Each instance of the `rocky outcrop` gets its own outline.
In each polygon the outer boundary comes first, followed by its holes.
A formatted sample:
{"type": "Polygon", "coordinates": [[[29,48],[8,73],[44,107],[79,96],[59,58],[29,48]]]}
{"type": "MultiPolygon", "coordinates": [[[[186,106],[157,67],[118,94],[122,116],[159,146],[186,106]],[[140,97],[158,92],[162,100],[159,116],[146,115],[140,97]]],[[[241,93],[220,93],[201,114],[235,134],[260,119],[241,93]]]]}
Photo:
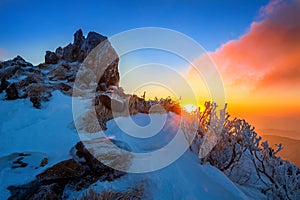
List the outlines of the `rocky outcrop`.
{"type": "Polygon", "coordinates": [[[56,53],[50,51],[46,51],[45,58],[45,63],[48,64],[57,64],[58,60],[59,60],[59,58],[56,54],[56,53]]]}
{"type": "Polygon", "coordinates": [[[83,165],[88,166],[92,171],[98,174],[102,174],[102,179],[108,180],[112,180],[125,174],[124,172],[108,167],[114,165],[119,165],[113,168],[123,169],[124,171],[129,167],[131,159],[131,154],[127,152],[131,151],[131,149],[126,143],[116,140],[110,140],[106,138],[98,138],[92,140],[80,142],[76,144],[74,158],[79,161],[83,165]],[[111,152],[108,155],[107,152],[111,152]],[[120,162],[117,162],[118,158],[120,162]]]}
{"type": "Polygon", "coordinates": [[[14,59],[2,62],[1,66],[3,67],[1,68],[7,68],[5,67],[11,66],[22,67],[33,66],[32,64],[26,61],[20,56],[19,55],[14,58],[14,59]]]}
{"type": "MultiPolygon", "coordinates": [[[[118,86],[119,79],[118,66],[118,57],[114,50],[111,46],[106,37],[94,32],[88,33],[86,39],[81,29],[74,34],[74,41],[65,47],[58,47],[55,52],[47,51],[45,55],[45,63],[34,66],[30,63],[25,61],[22,57],[18,56],[11,60],[5,61],[0,63],[1,68],[0,69],[0,93],[4,92],[6,93],[5,100],[13,100],[21,98],[29,98],[35,108],[41,108],[43,101],[48,101],[51,96],[51,93],[55,90],[59,90],[65,94],[71,96],[73,93],[73,88],[78,70],[89,53],[98,45],[103,42],[105,44],[104,48],[100,49],[100,62],[94,62],[95,72],[103,70],[104,71],[98,83],[97,91],[106,91],[110,85],[118,86]],[[106,58],[110,58],[113,57],[113,60],[106,58]],[[95,69],[100,67],[100,70],[95,69]]],[[[77,96],[82,94],[80,91],[77,96]]]]}
{"type": "MultiPolygon", "coordinates": [[[[80,96],[82,97],[92,90],[95,90],[93,94],[88,96],[95,106],[95,110],[89,110],[83,118],[86,126],[84,130],[89,133],[93,133],[106,128],[106,122],[116,116],[132,115],[138,113],[149,113],[151,106],[158,104],[163,106],[168,111],[177,111],[179,105],[169,100],[162,100],[148,101],[135,95],[131,95],[125,94],[123,89],[119,87],[118,56],[106,37],[91,31],[86,38],[80,29],[74,35],[74,41],[65,47],[58,47],[55,52],[47,51],[45,57],[45,63],[34,66],[19,56],[11,60],[0,63],[0,93],[6,91],[6,100],[12,100],[20,98],[29,98],[35,108],[41,108],[44,101],[50,100],[53,91],[58,90],[67,95],[80,96]],[[79,70],[81,66],[85,66],[84,70],[79,70]]],[[[97,138],[90,141],[79,142],[71,151],[72,158],[61,162],[49,168],[40,174],[38,174],[33,182],[19,186],[12,186],[8,188],[12,195],[9,199],[61,199],[65,191],[80,190],[88,187],[93,183],[97,181],[111,181],[124,175],[126,173],[115,169],[122,169],[125,171],[130,165],[131,159],[130,148],[126,143],[106,138],[97,138]]],[[[40,164],[48,167],[47,160],[40,164]]],[[[23,165],[20,159],[15,166],[23,165]]]]}
{"type": "MultiPolygon", "coordinates": [[[[88,146],[90,145],[101,145],[98,139],[87,143],[89,150],[84,143],[80,142],[71,150],[73,158],[61,162],[49,168],[43,172],[37,175],[35,180],[27,184],[18,186],[12,186],[8,187],[11,193],[10,199],[62,199],[63,193],[67,194],[68,192],[77,191],[88,187],[97,181],[112,181],[124,175],[125,173],[111,168],[102,163],[101,160],[97,160],[90,152],[93,147],[98,148],[99,146],[88,146]]],[[[107,155],[103,161],[106,162],[108,161],[113,162],[116,156],[124,160],[121,164],[128,165],[130,161],[130,155],[119,150],[115,150],[113,154],[107,155]]],[[[123,142],[114,140],[111,140],[114,144],[123,149],[130,151],[129,146],[123,142]]],[[[108,140],[103,140],[103,144],[107,144],[108,140]]]]}
{"type": "Polygon", "coordinates": [[[66,60],[64,61],[71,62],[82,62],[85,58],[90,52],[92,50],[99,44],[108,38],[95,32],[89,32],[87,38],[85,38],[81,29],[79,29],[74,35],[74,39],[73,43],[69,43],[66,47],[62,48],[63,47],[58,47],[55,52],[46,51],[45,62],[48,64],[56,64],[59,59],[66,60]]]}
{"type": "Polygon", "coordinates": [[[37,175],[36,177],[39,182],[48,181],[55,181],[68,180],[77,177],[82,176],[84,173],[84,171],[81,165],[76,162],[72,159],[68,159],[70,160],[63,161],[59,163],[48,169],[42,173],[37,175]]]}

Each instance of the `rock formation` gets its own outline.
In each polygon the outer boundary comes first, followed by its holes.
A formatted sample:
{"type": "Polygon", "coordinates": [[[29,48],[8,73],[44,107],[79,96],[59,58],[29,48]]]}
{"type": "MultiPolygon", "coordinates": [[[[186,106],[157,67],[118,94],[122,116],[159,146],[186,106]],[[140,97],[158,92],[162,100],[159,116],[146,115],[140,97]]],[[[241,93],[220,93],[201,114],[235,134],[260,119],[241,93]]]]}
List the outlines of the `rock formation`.
{"type": "MultiPolygon", "coordinates": [[[[6,100],[13,100],[21,98],[29,98],[35,108],[41,108],[43,101],[48,101],[51,96],[51,93],[55,90],[59,90],[65,94],[72,96],[72,88],[79,68],[86,57],[95,47],[106,40],[106,37],[94,32],[90,32],[86,38],[84,37],[81,29],[74,34],[74,40],[73,44],[70,44],[63,48],[62,47],[58,47],[55,52],[46,51],[45,58],[45,63],[39,64],[38,66],[34,66],[19,56],[11,60],[5,61],[0,63],[0,93],[5,92],[5,96],[6,100]]],[[[106,70],[99,83],[99,88],[103,90],[110,85],[118,85],[119,80],[118,67],[118,57],[106,70]]]]}
{"type": "MultiPolygon", "coordinates": [[[[67,198],[68,193],[86,188],[97,181],[111,181],[124,175],[126,173],[111,168],[103,164],[91,155],[82,142],[78,142],[71,151],[73,158],[61,162],[47,169],[43,172],[37,175],[35,180],[26,184],[18,186],[11,186],[8,188],[11,192],[12,196],[8,199],[62,199],[63,192],[67,198]],[[69,190],[64,191],[66,187],[69,190]]],[[[121,141],[111,140],[115,144],[127,150],[130,150],[129,146],[121,141]]],[[[124,160],[123,154],[118,153],[113,156],[120,156],[124,160]]],[[[93,144],[97,145],[102,144],[96,141],[93,144]]],[[[106,158],[112,159],[113,155],[106,158]]]]}
{"type": "Polygon", "coordinates": [[[61,48],[63,47],[58,47],[55,52],[47,51],[45,57],[45,63],[48,64],[55,64],[59,62],[59,60],[64,60],[68,62],[82,62],[85,58],[90,52],[92,50],[99,44],[108,38],[95,32],[89,32],[87,38],[85,38],[81,29],[79,29],[74,35],[74,39],[73,44],[71,43],[66,46],[67,47],[61,48]]]}
{"type": "MultiPolygon", "coordinates": [[[[35,108],[42,108],[44,102],[50,100],[53,91],[58,90],[67,95],[72,96],[79,96],[83,97],[87,95],[95,106],[93,110],[87,111],[83,119],[86,125],[85,130],[88,133],[93,133],[106,128],[106,122],[114,117],[114,113],[120,116],[137,114],[138,113],[149,113],[151,106],[155,104],[160,104],[166,108],[166,111],[176,111],[178,104],[168,100],[152,101],[148,101],[135,95],[125,94],[123,89],[119,87],[118,56],[106,37],[94,32],[89,32],[86,39],[80,29],[74,35],[74,41],[65,47],[58,47],[55,52],[47,51],[45,55],[45,63],[34,66],[19,56],[11,60],[0,63],[0,93],[5,92],[5,100],[13,100],[21,98],[29,98],[35,108]],[[93,90],[95,92],[91,94],[86,94],[93,90]],[[96,113],[96,116],[89,114],[96,113]]],[[[111,181],[125,174],[108,166],[116,158],[122,159],[118,163],[117,169],[126,169],[130,164],[131,155],[129,146],[123,142],[98,138],[91,141],[78,142],[71,151],[72,158],[61,162],[49,168],[37,176],[35,180],[30,183],[19,186],[10,186],[11,195],[10,199],[61,199],[63,195],[68,195],[66,191],[78,190],[86,188],[96,181],[111,181]],[[114,143],[118,148],[110,147],[108,142],[114,143]],[[102,152],[101,149],[109,149],[110,155],[107,157],[107,151],[102,152]],[[126,152],[120,151],[120,149],[126,150],[126,152]],[[94,152],[92,156],[90,151],[94,152]]]]}

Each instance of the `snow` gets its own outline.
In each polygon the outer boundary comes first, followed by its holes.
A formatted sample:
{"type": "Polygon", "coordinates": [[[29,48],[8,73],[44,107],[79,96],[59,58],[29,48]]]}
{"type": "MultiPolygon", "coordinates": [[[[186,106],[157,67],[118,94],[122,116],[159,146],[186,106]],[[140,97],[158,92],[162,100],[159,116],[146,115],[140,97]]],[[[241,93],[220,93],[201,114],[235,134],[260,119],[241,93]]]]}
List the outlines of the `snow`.
{"type": "Polygon", "coordinates": [[[9,195],[9,191],[5,188],[10,185],[17,185],[26,183],[34,179],[35,175],[41,172],[46,168],[70,157],[69,150],[80,140],[72,125],[73,120],[71,102],[72,98],[65,95],[58,91],[54,91],[51,101],[44,103],[42,109],[36,109],[32,107],[32,103],[27,99],[20,99],[12,101],[1,101],[0,118],[0,177],[0,199],[6,199],[9,195]],[[31,154],[30,156],[24,156],[23,162],[28,163],[28,167],[11,169],[12,162],[16,160],[19,157],[17,153],[25,153],[23,152],[31,154]],[[48,164],[43,168],[39,167],[41,161],[44,158],[48,158],[48,164]]]}
{"type": "MultiPolygon", "coordinates": [[[[13,101],[1,101],[0,120],[0,199],[5,199],[9,197],[9,192],[6,188],[11,185],[18,185],[26,183],[33,180],[36,174],[40,173],[49,167],[62,160],[70,158],[69,150],[75,145],[79,138],[74,129],[71,103],[72,99],[57,91],[53,93],[51,101],[44,104],[42,109],[33,109],[31,102],[27,99],[21,99],[13,101]],[[20,157],[19,153],[29,153],[29,156],[23,156],[23,162],[28,164],[25,168],[11,168],[15,160],[20,157]],[[48,158],[48,164],[44,167],[40,167],[40,163],[43,158],[48,158]]],[[[208,165],[200,165],[197,155],[187,150],[176,161],[164,168],[152,172],[142,173],[129,173],[111,182],[102,182],[98,181],[89,187],[101,192],[104,189],[110,189],[124,191],[139,185],[143,185],[144,189],[145,199],[247,199],[244,193],[220,171],[216,168],[208,165]]],[[[122,141],[128,144],[135,153],[151,152],[163,147],[171,142],[178,130],[178,116],[173,113],[167,114],[139,114],[129,117],[118,117],[108,122],[107,127],[108,129],[104,132],[107,137],[122,141]],[[119,126],[120,123],[128,121],[129,119],[141,127],[147,127],[154,121],[164,119],[165,124],[161,130],[153,136],[146,138],[138,138],[131,135],[127,135],[119,126]]],[[[65,195],[70,199],[76,199],[90,188],[80,191],[64,191],[65,195]]],[[[79,114],[84,115],[86,111],[84,106],[83,108],[75,108],[79,114]]],[[[86,107],[89,103],[89,100],[81,100],[86,107]]],[[[140,133],[148,135],[145,131],[140,133]]]]}
{"type": "MultiPolygon", "coordinates": [[[[216,168],[209,165],[201,165],[196,154],[186,150],[181,157],[171,164],[166,167],[156,171],[145,173],[128,173],[120,178],[110,182],[97,182],[84,191],[75,192],[65,191],[65,196],[69,199],[76,199],[91,188],[99,192],[105,189],[123,191],[139,185],[143,185],[145,194],[144,199],[156,199],[160,200],[169,199],[247,199],[246,195],[230,180],[220,171],[216,168]]],[[[158,114],[139,114],[129,117],[121,117],[110,120],[107,124],[107,129],[104,135],[127,143],[135,153],[146,152],[150,152],[162,147],[168,143],[174,138],[174,134],[177,133],[178,125],[178,116],[173,113],[163,114],[166,118],[166,123],[162,130],[155,135],[146,139],[134,137],[125,133],[118,125],[123,121],[132,120],[140,126],[147,126],[151,124],[151,120],[158,116],[158,114]]],[[[133,162],[132,165],[137,164],[133,162]]]]}

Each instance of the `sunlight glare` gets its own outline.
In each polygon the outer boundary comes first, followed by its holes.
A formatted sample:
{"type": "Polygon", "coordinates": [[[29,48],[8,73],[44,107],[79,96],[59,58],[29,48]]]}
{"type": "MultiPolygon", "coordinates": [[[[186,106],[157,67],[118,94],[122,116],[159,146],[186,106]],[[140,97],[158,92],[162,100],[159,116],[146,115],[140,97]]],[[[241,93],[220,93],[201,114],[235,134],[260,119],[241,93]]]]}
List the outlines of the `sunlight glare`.
{"type": "Polygon", "coordinates": [[[196,111],[197,110],[197,106],[193,104],[188,104],[184,106],[183,109],[188,112],[191,113],[196,111]]]}

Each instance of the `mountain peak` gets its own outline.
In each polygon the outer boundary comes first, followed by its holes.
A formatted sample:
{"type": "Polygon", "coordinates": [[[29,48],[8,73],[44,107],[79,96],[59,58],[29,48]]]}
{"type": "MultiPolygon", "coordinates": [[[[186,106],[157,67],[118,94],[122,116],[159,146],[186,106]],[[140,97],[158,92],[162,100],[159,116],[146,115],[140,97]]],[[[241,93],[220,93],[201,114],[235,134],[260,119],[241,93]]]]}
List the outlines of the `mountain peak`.
{"type": "Polygon", "coordinates": [[[70,62],[76,62],[74,61],[82,62],[92,49],[93,49],[99,44],[107,39],[107,37],[102,35],[95,32],[89,32],[86,39],[84,35],[83,36],[83,31],[80,29],[74,33],[74,38],[73,43],[71,43],[64,47],[58,47],[55,52],[47,51],[46,50],[45,59],[45,63],[48,64],[57,64],[59,60],[64,60],[70,62]]]}

